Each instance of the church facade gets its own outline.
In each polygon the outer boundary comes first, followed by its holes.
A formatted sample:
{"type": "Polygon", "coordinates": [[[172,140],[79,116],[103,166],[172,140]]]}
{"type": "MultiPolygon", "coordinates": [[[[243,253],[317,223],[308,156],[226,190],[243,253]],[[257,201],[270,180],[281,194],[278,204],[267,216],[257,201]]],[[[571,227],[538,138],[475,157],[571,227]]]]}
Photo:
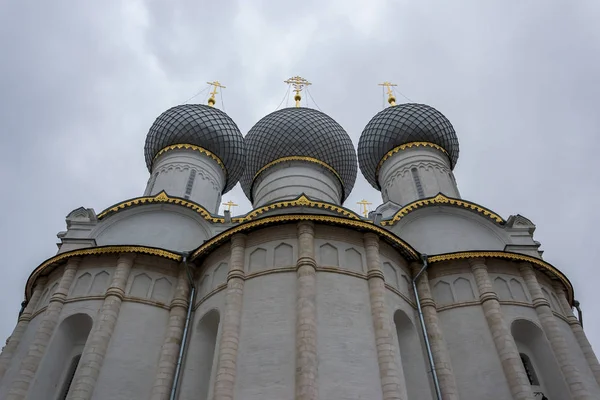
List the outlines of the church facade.
{"type": "MultiPolygon", "coordinates": [[[[67,230],[59,233],[59,252],[34,269],[25,287],[25,300],[17,324],[0,355],[0,399],[97,400],[111,399],[252,400],[276,399],[529,400],[600,400],[600,364],[572,308],[577,305],[571,283],[559,269],[543,260],[539,242],[534,240],[535,224],[518,214],[505,219],[486,207],[461,198],[453,172],[459,153],[459,142],[451,122],[438,110],[423,104],[395,104],[395,98],[366,124],[356,150],[346,131],[328,115],[314,109],[298,107],[280,109],[259,120],[244,138],[232,118],[214,106],[214,94],[208,105],[188,104],[173,107],[159,116],[149,130],[144,151],[150,175],[145,193],[99,212],[81,206],[66,217],[67,230]],[[365,217],[343,206],[355,183],[358,168],[370,184],[382,193],[382,203],[365,217]],[[254,208],[244,215],[218,214],[222,197],[239,182],[254,208]]],[[[296,81],[296,100],[299,107],[302,81],[296,81]]]]}

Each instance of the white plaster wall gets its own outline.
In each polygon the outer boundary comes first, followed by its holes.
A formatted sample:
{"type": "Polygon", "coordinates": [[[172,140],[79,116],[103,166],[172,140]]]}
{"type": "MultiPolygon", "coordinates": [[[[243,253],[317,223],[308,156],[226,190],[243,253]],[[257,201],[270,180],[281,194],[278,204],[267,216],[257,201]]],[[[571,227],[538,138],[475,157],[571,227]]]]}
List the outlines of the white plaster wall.
{"type": "MultiPolygon", "coordinates": [[[[28,352],[29,347],[33,340],[38,327],[42,319],[42,314],[39,314],[31,320],[15,352],[13,357],[10,362],[9,367],[0,381],[0,399],[5,399],[10,388],[10,383],[16,378],[21,362],[28,352]]],[[[15,324],[16,326],[16,319],[15,324]]]]}
{"type": "Polygon", "coordinates": [[[137,245],[157,247],[175,251],[188,251],[195,248],[210,236],[208,224],[199,216],[192,211],[175,205],[145,205],[122,211],[103,220],[91,234],[99,246],[108,245],[137,245]]]}
{"type": "Polygon", "coordinates": [[[419,199],[418,192],[411,172],[411,168],[417,168],[423,191],[425,197],[432,197],[441,192],[447,196],[458,198],[460,194],[453,178],[448,156],[439,150],[429,147],[414,147],[400,151],[386,161],[381,167],[378,178],[382,191],[383,202],[392,201],[402,206],[419,199]]]}
{"type": "Polygon", "coordinates": [[[181,150],[172,150],[162,154],[154,163],[151,175],[157,175],[152,185],[153,178],[149,180],[146,195],[155,195],[164,190],[169,196],[186,197],[186,191],[191,169],[197,170],[191,192],[188,198],[192,201],[202,205],[210,211],[216,213],[220,204],[221,194],[225,186],[226,178],[225,171],[211,158],[194,150],[179,149],[181,150]]]}
{"type": "Polygon", "coordinates": [[[461,400],[476,400],[489,398],[492,392],[494,400],[511,400],[512,396],[486,320],[480,305],[475,305],[448,309],[438,313],[439,318],[445,338],[461,400]]]}
{"type": "Polygon", "coordinates": [[[238,374],[235,387],[235,398],[247,400],[280,399],[290,399],[294,397],[295,368],[295,314],[296,274],[291,272],[261,276],[247,280],[244,289],[244,296],[238,359],[238,374]]]}
{"type": "Polygon", "coordinates": [[[392,231],[421,252],[429,255],[472,250],[503,250],[508,240],[500,227],[494,226],[492,221],[487,220],[480,216],[469,211],[444,207],[429,207],[414,211],[392,227],[392,231]]]}
{"type": "Polygon", "coordinates": [[[122,305],[114,332],[111,338],[105,359],[96,384],[92,399],[97,400],[109,399],[114,400],[124,400],[149,398],[152,387],[169,314],[168,310],[149,305],[125,301],[122,305]]]}
{"type": "Polygon", "coordinates": [[[325,168],[313,163],[298,161],[289,161],[280,163],[269,168],[261,173],[255,181],[253,189],[254,207],[259,207],[266,204],[283,200],[296,198],[303,193],[309,197],[314,199],[336,204],[341,204],[342,196],[342,188],[338,178],[325,168]]]}
{"type": "Polygon", "coordinates": [[[356,399],[381,399],[382,395],[373,324],[370,309],[370,303],[367,280],[328,272],[317,272],[317,315],[318,349],[317,353],[319,365],[318,385],[319,397],[327,400],[356,399]]]}

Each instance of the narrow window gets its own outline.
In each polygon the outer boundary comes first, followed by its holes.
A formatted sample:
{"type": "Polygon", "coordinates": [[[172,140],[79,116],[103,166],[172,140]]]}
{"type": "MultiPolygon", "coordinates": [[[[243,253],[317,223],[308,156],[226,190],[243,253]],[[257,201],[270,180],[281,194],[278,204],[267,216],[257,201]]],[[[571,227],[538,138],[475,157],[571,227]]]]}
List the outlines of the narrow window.
{"type": "Polygon", "coordinates": [[[194,169],[193,168],[190,172],[190,173],[186,187],[185,198],[188,199],[190,197],[195,179],[196,175],[196,170],[194,169]]]}
{"type": "Polygon", "coordinates": [[[66,400],[68,394],[78,365],[81,357],[81,354],[74,357],[71,362],[68,372],[65,378],[65,381],[63,385],[63,388],[59,397],[57,398],[60,400],[66,400]]]}
{"type": "Polygon", "coordinates": [[[535,386],[539,386],[539,381],[536,374],[530,359],[526,354],[520,353],[520,356],[526,373],[529,381],[530,385],[535,386]]]}
{"type": "Polygon", "coordinates": [[[420,199],[425,197],[424,191],[422,185],[417,168],[411,168],[411,171],[415,185],[417,190],[418,196],[420,199]]]}

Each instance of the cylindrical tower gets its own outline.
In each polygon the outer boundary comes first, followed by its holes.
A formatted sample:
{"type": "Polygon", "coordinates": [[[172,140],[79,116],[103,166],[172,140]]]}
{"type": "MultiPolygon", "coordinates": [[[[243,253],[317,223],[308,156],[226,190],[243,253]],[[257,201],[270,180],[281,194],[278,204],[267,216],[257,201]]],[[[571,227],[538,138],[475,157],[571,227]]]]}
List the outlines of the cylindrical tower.
{"type": "Polygon", "coordinates": [[[302,194],[314,199],[336,204],[340,204],[347,198],[355,182],[357,170],[356,155],[351,139],[341,126],[330,117],[319,111],[308,108],[286,108],[274,112],[261,119],[250,131],[245,139],[247,150],[247,165],[241,180],[242,188],[255,207],[278,201],[293,199],[302,194]]]}
{"type": "Polygon", "coordinates": [[[171,108],[160,115],[150,129],[146,139],[145,150],[146,164],[151,174],[145,193],[148,197],[164,191],[171,196],[188,199],[201,205],[211,212],[217,212],[221,201],[221,195],[234,187],[242,173],[244,166],[244,140],[235,122],[221,110],[208,106],[197,104],[185,104],[171,108]]]}
{"type": "Polygon", "coordinates": [[[431,197],[441,193],[449,197],[461,197],[452,171],[458,159],[459,147],[455,131],[450,122],[437,110],[429,106],[421,104],[402,104],[389,107],[374,116],[364,129],[359,142],[358,155],[361,171],[371,185],[381,191],[384,202],[391,201],[401,206],[422,198],[431,197]]]}

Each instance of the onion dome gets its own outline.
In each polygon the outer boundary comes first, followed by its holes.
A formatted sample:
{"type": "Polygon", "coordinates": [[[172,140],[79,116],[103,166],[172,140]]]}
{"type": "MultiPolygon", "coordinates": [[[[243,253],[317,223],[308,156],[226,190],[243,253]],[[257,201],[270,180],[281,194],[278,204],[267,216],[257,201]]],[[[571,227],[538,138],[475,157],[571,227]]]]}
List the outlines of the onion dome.
{"type": "Polygon", "coordinates": [[[435,108],[422,104],[409,103],[391,106],[381,111],[372,118],[364,129],[359,140],[358,151],[358,158],[361,171],[368,182],[377,189],[381,189],[378,182],[378,174],[379,168],[390,152],[404,145],[427,146],[438,148],[447,154],[452,170],[458,160],[459,150],[459,144],[454,128],[448,119],[435,108]]]}
{"type": "Polygon", "coordinates": [[[357,173],[356,153],[352,142],[348,134],[337,122],[327,115],[314,109],[299,107],[297,108],[285,108],[274,112],[264,117],[253,126],[245,138],[246,146],[246,168],[240,182],[247,197],[252,200],[252,187],[256,177],[275,161],[285,158],[318,163],[331,170],[339,178],[343,191],[342,201],[348,197],[354,185],[357,173]]]}
{"type": "Polygon", "coordinates": [[[216,108],[199,104],[183,104],[171,108],[161,114],[155,121],[147,134],[144,151],[147,168],[152,172],[152,163],[159,152],[172,145],[185,144],[199,147],[216,157],[225,170],[227,178],[223,193],[232,189],[238,181],[244,171],[245,153],[244,139],[235,122],[224,112],[216,108]]]}

